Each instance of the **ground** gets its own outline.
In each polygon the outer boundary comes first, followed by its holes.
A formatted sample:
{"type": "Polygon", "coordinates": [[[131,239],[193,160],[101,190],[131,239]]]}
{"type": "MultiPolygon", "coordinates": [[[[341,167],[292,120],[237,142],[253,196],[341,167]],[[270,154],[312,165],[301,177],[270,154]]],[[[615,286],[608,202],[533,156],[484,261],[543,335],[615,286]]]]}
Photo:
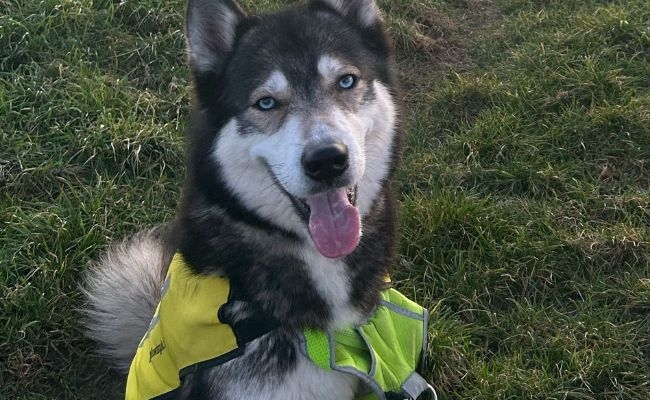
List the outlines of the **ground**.
{"type": "MultiPolygon", "coordinates": [[[[650,5],[647,1],[471,0],[380,0],[396,49],[405,104],[406,147],[399,179],[402,239],[394,279],[401,290],[431,310],[428,379],[437,387],[442,399],[649,399],[650,393],[650,176],[647,164],[650,156],[650,5]]],[[[78,310],[82,301],[79,285],[86,267],[110,241],[171,218],[177,204],[183,173],[183,136],[190,104],[189,73],[183,64],[182,1],[0,0],[0,331],[0,399],[120,399],[122,380],[93,354],[93,344],[84,339],[78,310]]],[[[285,2],[280,0],[248,0],[249,8],[266,9],[285,2]]]]}

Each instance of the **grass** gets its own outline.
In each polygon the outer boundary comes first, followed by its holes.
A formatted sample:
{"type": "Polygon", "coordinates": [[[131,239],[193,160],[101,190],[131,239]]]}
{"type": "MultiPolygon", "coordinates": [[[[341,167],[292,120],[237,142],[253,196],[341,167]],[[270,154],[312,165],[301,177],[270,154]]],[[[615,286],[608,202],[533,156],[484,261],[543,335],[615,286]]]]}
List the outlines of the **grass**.
{"type": "MultiPolygon", "coordinates": [[[[395,277],[401,289],[432,310],[428,376],[444,399],[649,399],[650,391],[650,169],[650,5],[647,1],[413,0],[394,2],[380,1],[396,43],[406,102],[407,146],[400,174],[402,243],[395,277]]],[[[177,204],[183,172],[183,136],[190,100],[188,73],[183,63],[182,1],[0,0],[0,369],[0,399],[120,398],[120,379],[91,354],[93,345],[84,339],[76,308],[82,301],[77,285],[87,265],[109,241],[170,218],[177,204]]],[[[247,1],[265,9],[284,1],[279,1],[247,1]]]]}

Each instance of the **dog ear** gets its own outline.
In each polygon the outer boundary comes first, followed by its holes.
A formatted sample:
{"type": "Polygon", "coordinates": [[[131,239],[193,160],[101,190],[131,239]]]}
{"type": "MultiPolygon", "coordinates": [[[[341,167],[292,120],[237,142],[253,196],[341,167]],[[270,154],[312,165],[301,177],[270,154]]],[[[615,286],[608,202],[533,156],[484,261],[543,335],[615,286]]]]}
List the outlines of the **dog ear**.
{"type": "Polygon", "coordinates": [[[375,0],[318,0],[333,8],[346,17],[354,19],[359,22],[365,27],[370,27],[376,24],[382,20],[381,13],[377,5],[375,0]]]}
{"type": "Polygon", "coordinates": [[[189,51],[189,64],[195,74],[202,74],[211,72],[219,74],[224,67],[226,59],[234,46],[237,27],[247,16],[245,12],[235,0],[189,0],[186,18],[186,29],[187,47],[189,51]]]}

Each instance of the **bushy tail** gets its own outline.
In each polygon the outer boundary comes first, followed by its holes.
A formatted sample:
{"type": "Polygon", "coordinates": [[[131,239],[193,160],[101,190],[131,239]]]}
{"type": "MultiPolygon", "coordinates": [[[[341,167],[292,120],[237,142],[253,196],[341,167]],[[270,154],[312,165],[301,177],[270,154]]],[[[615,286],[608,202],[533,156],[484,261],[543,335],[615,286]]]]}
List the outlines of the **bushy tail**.
{"type": "Polygon", "coordinates": [[[109,358],[116,368],[127,371],[141,339],[148,327],[160,298],[160,292],[170,255],[164,238],[165,228],[160,227],[152,230],[140,233],[125,241],[108,249],[102,259],[93,266],[88,273],[84,290],[87,300],[87,305],[83,312],[86,317],[87,335],[99,343],[99,352],[109,358]]]}

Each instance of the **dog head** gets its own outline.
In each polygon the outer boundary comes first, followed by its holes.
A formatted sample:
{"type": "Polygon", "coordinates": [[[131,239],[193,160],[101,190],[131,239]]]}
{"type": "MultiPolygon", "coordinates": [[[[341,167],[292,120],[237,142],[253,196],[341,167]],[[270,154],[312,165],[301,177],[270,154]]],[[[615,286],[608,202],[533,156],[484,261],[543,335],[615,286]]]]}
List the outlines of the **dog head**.
{"type": "Polygon", "coordinates": [[[393,170],[396,152],[397,114],[393,92],[394,68],[380,13],[374,0],[316,0],[275,13],[259,16],[248,15],[234,0],[190,0],[187,15],[187,38],[190,66],[194,76],[199,112],[208,123],[192,139],[190,173],[205,191],[213,193],[212,200],[228,210],[254,215],[256,219],[310,241],[322,255],[331,258],[343,257],[354,251],[360,240],[364,220],[382,198],[384,185],[393,170]]]}

